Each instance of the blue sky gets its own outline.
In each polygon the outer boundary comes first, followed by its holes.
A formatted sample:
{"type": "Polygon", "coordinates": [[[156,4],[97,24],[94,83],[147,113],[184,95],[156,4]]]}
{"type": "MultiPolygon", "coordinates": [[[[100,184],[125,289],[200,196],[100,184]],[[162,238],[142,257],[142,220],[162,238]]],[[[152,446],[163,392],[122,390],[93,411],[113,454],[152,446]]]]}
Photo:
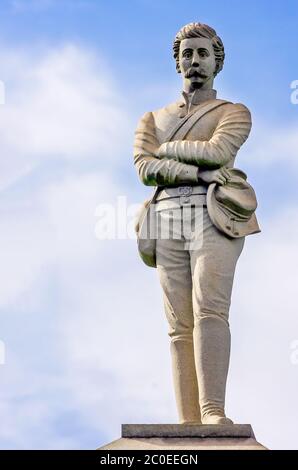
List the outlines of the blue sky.
{"type": "Polygon", "coordinates": [[[214,2],[135,0],[129,2],[81,0],[3,0],[0,7],[0,71],[6,90],[6,102],[0,109],[1,154],[0,165],[0,239],[2,247],[0,274],[1,340],[5,343],[6,361],[1,366],[0,417],[3,424],[0,434],[0,448],[93,448],[118,437],[121,422],[175,422],[176,414],[171,382],[168,343],[160,289],[155,271],[145,267],[138,258],[135,240],[97,240],[96,235],[96,209],[101,202],[116,205],[119,197],[126,196],[130,204],[139,204],[152,190],[140,184],[132,162],[133,131],[140,115],[177,99],[182,85],[171,55],[172,41],[179,28],[190,21],[204,22],[214,27],[223,40],[226,52],[225,67],[215,81],[218,97],[246,104],[252,112],[253,126],[251,135],[237,156],[237,166],[245,170],[257,193],[259,204],[258,213],[262,234],[248,238],[238,269],[231,312],[233,344],[227,403],[229,412],[236,422],[251,422],[260,441],[271,448],[298,448],[295,432],[297,417],[291,405],[296,399],[298,383],[295,343],[298,339],[297,309],[295,303],[297,280],[297,246],[298,106],[291,102],[291,83],[298,78],[296,54],[298,9],[295,1],[214,2]],[[285,430],[283,436],[276,435],[276,422],[285,430]]]}

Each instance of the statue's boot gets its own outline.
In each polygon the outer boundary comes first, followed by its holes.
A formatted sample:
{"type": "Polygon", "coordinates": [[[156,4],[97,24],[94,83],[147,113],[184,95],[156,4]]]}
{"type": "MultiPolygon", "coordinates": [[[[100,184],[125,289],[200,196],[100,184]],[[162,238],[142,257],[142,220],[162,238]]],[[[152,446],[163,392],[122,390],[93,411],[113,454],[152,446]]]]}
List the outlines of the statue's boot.
{"type": "Polygon", "coordinates": [[[195,319],[194,334],[194,345],[195,359],[200,400],[200,407],[203,424],[234,424],[231,420],[225,416],[225,397],[226,383],[229,364],[230,350],[230,334],[229,325],[227,319],[223,316],[209,312],[201,314],[195,319]]]}
{"type": "Polygon", "coordinates": [[[190,334],[181,336],[177,338],[172,338],[171,343],[172,369],[173,371],[174,387],[179,419],[179,424],[201,424],[198,387],[196,373],[194,355],[192,329],[190,334]]]}

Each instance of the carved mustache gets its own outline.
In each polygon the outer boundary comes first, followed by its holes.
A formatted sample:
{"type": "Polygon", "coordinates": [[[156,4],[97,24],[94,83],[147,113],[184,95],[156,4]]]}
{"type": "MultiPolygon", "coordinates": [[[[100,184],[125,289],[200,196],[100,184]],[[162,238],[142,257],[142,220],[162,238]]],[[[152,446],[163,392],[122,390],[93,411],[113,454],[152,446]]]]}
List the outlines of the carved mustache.
{"type": "Polygon", "coordinates": [[[199,71],[193,68],[189,68],[185,73],[185,77],[187,78],[196,77],[202,78],[206,78],[206,76],[203,72],[199,72],[199,71]]]}

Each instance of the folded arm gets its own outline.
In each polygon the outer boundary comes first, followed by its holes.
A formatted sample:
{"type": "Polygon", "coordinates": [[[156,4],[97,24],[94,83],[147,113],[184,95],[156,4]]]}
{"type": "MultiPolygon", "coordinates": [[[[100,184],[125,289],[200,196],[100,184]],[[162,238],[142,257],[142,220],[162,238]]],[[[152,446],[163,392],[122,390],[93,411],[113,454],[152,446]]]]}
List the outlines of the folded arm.
{"type": "Polygon", "coordinates": [[[248,109],[242,103],[237,103],[232,105],[228,111],[224,113],[217,126],[210,140],[208,141],[199,141],[179,140],[165,143],[161,145],[157,153],[158,157],[164,157],[171,158],[177,161],[192,164],[211,169],[222,167],[231,161],[236,155],[239,149],[249,135],[251,128],[251,115],[248,109]]]}
{"type": "Polygon", "coordinates": [[[146,185],[151,186],[172,184],[183,183],[198,182],[198,166],[190,163],[179,162],[172,158],[165,157],[161,159],[156,156],[159,148],[160,144],[156,136],[154,119],[152,113],[148,112],[141,118],[135,131],[134,152],[134,163],[139,176],[142,182],[146,185]]]}

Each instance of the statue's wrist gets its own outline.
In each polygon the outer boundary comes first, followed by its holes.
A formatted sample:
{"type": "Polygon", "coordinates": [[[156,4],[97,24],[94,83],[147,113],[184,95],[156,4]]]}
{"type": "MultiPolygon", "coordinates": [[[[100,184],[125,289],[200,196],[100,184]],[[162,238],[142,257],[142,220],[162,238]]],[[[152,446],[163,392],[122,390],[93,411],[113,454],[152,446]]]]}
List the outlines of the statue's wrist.
{"type": "Polygon", "coordinates": [[[167,144],[166,142],[162,144],[161,144],[158,149],[157,151],[157,155],[155,155],[159,158],[161,158],[167,156],[167,144]]]}

